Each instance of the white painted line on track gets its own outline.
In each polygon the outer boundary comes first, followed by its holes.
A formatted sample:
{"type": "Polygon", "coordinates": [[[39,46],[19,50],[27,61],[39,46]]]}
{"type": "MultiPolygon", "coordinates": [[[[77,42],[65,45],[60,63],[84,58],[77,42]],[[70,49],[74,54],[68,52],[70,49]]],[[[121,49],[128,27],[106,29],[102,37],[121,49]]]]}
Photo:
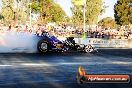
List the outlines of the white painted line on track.
{"type": "Polygon", "coordinates": [[[53,63],[54,62],[50,63],[43,62],[41,63],[30,63],[32,62],[28,63],[18,63],[4,64],[0,64],[0,67],[45,67],[43,66],[50,67],[57,66],[70,65],[103,65],[108,64],[121,65],[132,65],[132,62],[117,61],[107,61],[105,62],[67,62],[53,63]]]}
{"type": "Polygon", "coordinates": [[[11,67],[13,65],[0,65],[0,67],[11,67]]]}
{"type": "Polygon", "coordinates": [[[111,62],[114,64],[119,64],[126,65],[130,65],[131,64],[132,66],[132,62],[126,62],[120,61],[111,62]]]}

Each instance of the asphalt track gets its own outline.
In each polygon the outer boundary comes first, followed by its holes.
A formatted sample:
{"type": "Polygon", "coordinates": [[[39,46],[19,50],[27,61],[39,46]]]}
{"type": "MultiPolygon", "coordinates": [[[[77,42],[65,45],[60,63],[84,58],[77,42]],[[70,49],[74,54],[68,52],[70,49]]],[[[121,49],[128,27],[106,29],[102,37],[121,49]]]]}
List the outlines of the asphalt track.
{"type": "Polygon", "coordinates": [[[0,54],[0,88],[132,88],[132,82],[131,82],[127,84],[87,84],[81,85],[76,82],[75,76],[78,66],[83,66],[86,70],[87,74],[130,74],[130,75],[132,79],[132,49],[98,49],[99,53],[95,54],[75,53],[77,52],[71,53],[66,53],[62,54],[58,53],[44,55],[36,54],[28,54],[20,53],[10,54],[6,53],[4,54],[0,54]]]}

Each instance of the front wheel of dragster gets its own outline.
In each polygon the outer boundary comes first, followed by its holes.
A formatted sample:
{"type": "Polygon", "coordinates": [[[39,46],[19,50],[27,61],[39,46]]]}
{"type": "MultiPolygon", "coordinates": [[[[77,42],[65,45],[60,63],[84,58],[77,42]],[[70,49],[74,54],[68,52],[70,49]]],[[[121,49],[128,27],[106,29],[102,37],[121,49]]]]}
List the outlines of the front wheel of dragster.
{"type": "Polygon", "coordinates": [[[90,53],[94,52],[94,48],[90,45],[86,45],[84,50],[86,53],[90,53]]]}
{"type": "Polygon", "coordinates": [[[62,52],[66,52],[69,51],[70,47],[69,49],[69,46],[65,43],[64,42],[62,52]]]}
{"type": "Polygon", "coordinates": [[[48,46],[49,48],[48,42],[44,40],[40,40],[37,45],[37,48],[40,53],[44,53],[48,52],[48,46]]]}

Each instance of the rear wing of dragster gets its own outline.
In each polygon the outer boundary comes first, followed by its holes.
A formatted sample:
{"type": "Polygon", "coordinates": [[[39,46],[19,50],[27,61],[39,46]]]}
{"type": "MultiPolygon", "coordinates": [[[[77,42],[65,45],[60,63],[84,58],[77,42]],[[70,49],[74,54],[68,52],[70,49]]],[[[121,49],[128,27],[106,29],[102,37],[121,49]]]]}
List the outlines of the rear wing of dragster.
{"type": "Polygon", "coordinates": [[[124,74],[111,74],[113,75],[109,74],[86,74],[86,73],[85,69],[81,66],[79,66],[77,71],[76,76],[77,83],[81,84],[90,83],[129,83],[130,81],[130,75],[124,74]]]}

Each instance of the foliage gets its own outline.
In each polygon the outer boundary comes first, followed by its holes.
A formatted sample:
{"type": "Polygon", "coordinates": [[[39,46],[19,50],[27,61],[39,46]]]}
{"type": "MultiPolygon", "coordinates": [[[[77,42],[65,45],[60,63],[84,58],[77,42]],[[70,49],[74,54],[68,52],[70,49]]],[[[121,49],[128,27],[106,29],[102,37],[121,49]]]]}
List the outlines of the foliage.
{"type": "Polygon", "coordinates": [[[12,21],[14,19],[14,15],[13,6],[13,0],[2,0],[2,4],[3,4],[1,12],[1,16],[2,15],[4,19],[4,23],[9,24],[11,20],[12,21]]]}
{"type": "Polygon", "coordinates": [[[2,7],[1,14],[3,17],[3,22],[7,25],[11,23],[13,21],[16,23],[26,23],[27,17],[27,8],[26,10],[27,4],[27,0],[2,0],[2,7]],[[13,4],[16,3],[16,5],[13,4]]]}
{"type": "MultiPolygon", "coordinates": [[[[39,13],[40,9],[40,7],[39,2],[38,2],[34,0],[33,2],[32,0],[31,6],[33,14],[34,13],[39,13]]],[[[30,9],[30,4],[29,7],[30,9]]]]}
{"type": "Polygon", "coordinates": [[[28,11],[29,7],[28,9],[27,7],[29,3],[28,4],[27,0],[16,0],[17,4],[17,6],[18,7],[14,8],[15,14],[15,21],[19,24],[25,24],[29,14],[29,9],[28,11]]]}
{"type": "Polygon", "coordinates": [[[40,13],[40,19],[41,23],[54,22],[58,22],[66,20],[67,19],[65,19],[67,15],[66,14],[62,8],[59,6],[61,5],[59,5],[52,0],[40,0],[36,2],[35,0],[34,1],[32,5],[32,8],[35,12],[40,13]]]}
{"type": "Polygon", "coordinates": [[[113,28],[117,27],[116,26],[115,20],[114,19],[110,17],[105,17],[107,18],[104,18],[98,22],[98,25],[103,27],[104,28],[109,28],[107,27],[113,28]]]}
{"type": "MultiPolygon", "coordinates": [[[[96,24],[98,19],[98,17],[101,13],[103,8],[103,0],[86,0],[86,24],[96,24]]],[[[75,2],[72,2],[74,6],[70,9],[72,9],[73,16],[72,20],[75,24],[80,25],[84,24],[83,23],[83,7],[85,6],[79,6],[75,4],[73,3],[75,2]]]]}
{"type": "Polygon", "coordinates": [[[125,25],[132,24],[132,6],[129,5],[132,3],[132,0],[118,0],[114,7],[114,10],[115,14],[114,15],[116,23],[120,25],[125,25]]]}
{"type": "Polygon", "coordinates": [[[86,0],[72,0],[72,3],[74,3],[74,5],[84,5],[85,1],[86,0]]]}
{"type": "Polygon", "coordinates": [[[3,17],[0,13],[0,20],[5,18],[4,17],[4,15],[3,17]]]}
{"type": "Polygon", "coordinates": [[[9,7],[13,7],[13,4],[14,0],[2,0],[3,9],[4,8],[9,7]]]}
{"type": "Polygon", "coordinates": [[[4,21],[4,23],[10,24],[9,23],[13,21],[14,21],[14,22],[19,24],[20,23],[26,23],[27,20],[29,20],[30,6],[31,6],[32,15],[33,14],[37,14],[37,15],[39,14],[40,15],[40,19],[39,19],[41,23],[44,23],[42,24],[49,22],[61,22],[66,21],[66,23],[69,19],[64,11],[60,6],[60,5],[56,3],[52,0],[30,0],[30,3],[29,0],[2,0],[2,5],[1,16],[4,16],[2,17],[4,21]],[[15,2],[15,6],[14,4],[15,2]]]}

